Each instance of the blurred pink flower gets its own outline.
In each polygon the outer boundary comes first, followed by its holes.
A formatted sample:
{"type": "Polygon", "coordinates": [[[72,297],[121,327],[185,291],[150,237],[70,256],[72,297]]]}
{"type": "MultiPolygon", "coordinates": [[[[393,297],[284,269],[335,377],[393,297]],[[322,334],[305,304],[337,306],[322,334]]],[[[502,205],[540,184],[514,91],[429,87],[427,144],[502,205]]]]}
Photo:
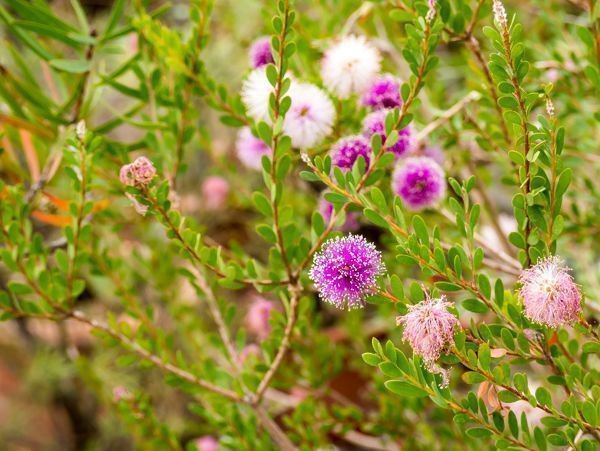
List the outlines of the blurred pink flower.
{"type": "Polygon", "coordinates": [[[247,312],[245,321],[248,331],[253,334],[256,335],[259,340],[263,340],[267,338],[270,333],[271,329],[269,322],[272,310],[274,309],[274,303],[263,298],[257,298],[250,306],[247,312]]]}
{"type": "Polygon", "coordinates": [[[119,401],[129,396],[129,392],[128,391],[124,386],[120,385],[113,387],[113,397],[115,401],[119,401]]]}
{"type": "Polygon", "coordinates": [[[217,451],[219,446],[218,440],[211,436],[203,436],[194,440],[194,443],[199,451],[217,451]]]}
{"type": "Polygon", "coordinates": [[[222,208],[225,204],[230,190],[230,186],[227,180],[219,176],[209,176],[202,183],[201,191],[205,209],[210,210],[214,210],[222,208]]]}

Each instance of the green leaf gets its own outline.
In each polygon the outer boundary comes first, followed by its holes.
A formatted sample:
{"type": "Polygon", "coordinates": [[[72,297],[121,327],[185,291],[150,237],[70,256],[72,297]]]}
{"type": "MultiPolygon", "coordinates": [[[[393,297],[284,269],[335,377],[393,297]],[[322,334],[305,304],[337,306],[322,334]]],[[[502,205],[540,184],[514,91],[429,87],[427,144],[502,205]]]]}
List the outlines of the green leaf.
{"type": "Polygon", "coordinates": [[[367,219],[372,222],[372,223],[381,227],[387,228],[389,227],[389,223],[378,213],[374,210],[369,208],[365,208],[363,212],[367,219]]]}
{"type": "Polygon", "coordinates": [[[79,60],[57,59],[53,59],[49,61],[50,66],[58,70],[65,72],[79,74],[87,72],[90,70],[90,62],[86,60],[79,60]]]}
{"type": "Polygon", "coordinates": [[[505,95],[507,96],[502,96],[498,99],[498,103],[501,107],[509,109],[515,110],[519,108],[519,104],[516,98],[512,95],[505,95]]]}
{"type": "Polygon", "coordinates": [[[596,408],[594,404],[590,401],[586,401],[582,404],[581,409],[584,417],[586,421],[595,426],[597,421],[596,408]]]}
{"type": "Polygon", "coordinates": [[[408,397],[425,397],[428,393],[422,389],[418,387],[404,381],[398,380],[390,380],[385,382],[386,388],[392,392],[401,396],[408,397]]]}
{"type": "MultiPolygon", "coordinates": [[[[498,397],[500,401],[508,403],[512,403],[520,400],[520,398],[511,392],[507,390],[503,390],[503,391],[498,392],[498,397]]],[[[510,424],[510,418],[509,420],[509,426],[510,424]]]]}
{"type": "Polygon", "coordinates": [[[482,293],[485,297],[486,299],[490,299],[491,297],[491,285],[488,278],[483,274],[479,274],[477,278],[478,285],[482,293]]]}
{"type": "Polygon", "coordinates": [[[7,285],[8,288],[13,294],[18,295],[24,295],[33,293],[33,289],[28,285],[12,281],[10,281],[7,285]]]}
{"type": "Polygon", "coordinates": [[[255,192],[252,196],[252,199],[254,203],[259,212],[260,212],[265,216],[269,217],[272,216],[272,208],[270,202],[264,194],[259,192],[255,192]]]}
{"type": "Polygon", "coordinates": [[[542,387],[540,387],[535,391],[535,396],[539,404],[541,404],[545,406],[551,406],[552,404],[552,400],[551,396],[549,392],[546,388],[542,387]]]}
{"type": "Polygon", "coordinates": [[[491,362],[491,357],[490,348],[488,343],[483,343],[479,345],[478,354],[478,359],[480,367],[485,370],[489,370],[491,362]]]}
{"type": "Polygon", "coordinates": [[[588,354],[592,353],[596,354],[600,354],[600,343],[596,342],[588,342],[583,345],[582,350],[583,353],[588,353],[588,354]]]}
{"type": "Polygon", "coordinates": [[[364,362],[371,366],[377,366],[381,361],[381,359],[377,354],[373,353],[363,353],[362,356],[364,362]]]}
{"type": "Polygon", "coordinates": [[[558,178],[556,188],[556,196],[561,197],[567,190],[572,178],[572,169],[568,168],[561,172],[558,178]]]}
{"type": "Polygon", "coordinates": [[[486,380],[486,377],[481,374],[476,372],[470,371],[471,372],[467,372],[463,373],[462,378],[467,384],[475,384],[483,382],[486,380]]]}
{"type": "Polygon", "coordinates": [[[513,336],[510,331],[506,328],[501,329],[501,337],[503,341],[507,348],[513,351],[516,349],[515,344],[513,336]]]}
{"type": "Polygon", "coordinates": [[[412,227],[419,240],[425,245],[428,246],[429,244],[429,237],[426,225],[424,221],[421,216],[415,215],[412,220],[412,227]]]}
{"type": "Polygon", "coordinates": [[[491,431],[485,428],[481,428],[477,427],[475,428],[471,428],[466,431],[466,433],[469,437],[476,438],[488,438],[492,435],[491,431]]]}
{"type": "Polygon", "coordinates": [[[488,311],[488,307],[483,303],[476,299],[472,298],[462,301],[461,305],[464,309],[471,312],[478,313],[484,313],[488,311]]]}
{"type": "Polygon", "coordinates": [[[453,283],[449,282],[439,281],[440,282],[435,282],[435,286],[441,290],[446,291],[458,291],[462,290],[462,287],[453,283]]]}

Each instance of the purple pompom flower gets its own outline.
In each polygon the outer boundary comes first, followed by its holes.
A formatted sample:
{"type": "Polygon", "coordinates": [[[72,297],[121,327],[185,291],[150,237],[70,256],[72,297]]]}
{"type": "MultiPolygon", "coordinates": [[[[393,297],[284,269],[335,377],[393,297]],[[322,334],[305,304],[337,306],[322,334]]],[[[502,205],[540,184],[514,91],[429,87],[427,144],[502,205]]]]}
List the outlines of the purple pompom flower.
{"type": "Polygon", "coordinates": [[[554,256],[540,260],[537,264],[521,273],[519,280],[522,284],[519,294],[523,301],[525,316],[534,322],[554,328],[571,323],[577,319],[581,311],[581,293],[561,258],[554,256]]]}
{"type": "Polygon", "coordinates": [[[249,58],[251,67],[254,69],[261,67],[274,62],[271,46],[271,37],[261,37],[253,42],[249,50],[249,58]]]}
{"type": "Polygon", "coordinates": [[[432,299],[426,291],[426,299],[418,304],[409,306],[409,311],[406,315],[397,317],[397,325],[404,325],[403,340],[409,343],[414,353],[422,357],[427,369],[432,372],[442,374],[444,387],[448,382],[448,373],[435,363],[449,346],[454,343],[454,333],[455,327],[460,326],[458,319],[447,310],[454,304],[447,301],[443,295],[439,298],[432,299]]]}
{"type": "MultiPolygon", "coordinates": [[[[375,134],[381,135],[382,141],[384,144],[386,139],[385,128],[385,121],[387,114],[391,111],[388,109],[380,109],[382,110],[375,111],[366,116],[363,122],[363,134],[370,139],[375,134]]],[[[405,155],[412,149],[412,141],[413,136],[412,129],[410,126],[398,131],[399,137],[397,142],[393,145],[387,148],[387,150],[393,152],[398,157],[405,155]]]]}
{"type": "Polygon", "coordinates": [[[360,155],[364,157],[367,169],[370,162],[371,147],[369,141],[364,137],[359,135],[342,138],[335,143],[330,152],[333,165],[340,167],[343,171],[350,170],[360,155]]]}
{"type": "Polygon", "coordinates": [[[410,157],[405,160],[400,162],[396,168],[392,176],[392,188],[394,193],[401,197],[406,206],[411,210],[416,211],[433,206],[438,203],[445,194],[446,189],[445,176],[443,169],[433,159],[426,157],[410,157]]]}
{"type": "MultiPolygon", "coordinates": [[[[359,221],[358,223],[359,213],[357,212],[350,212],[346,211],[346,219],[343,225],[339,229],[344,232],[349,232],[356,231],[360,226],[359,221]]],[[[334,206],[323,197],[325,196],[321,196],[319,203],[319,212],[322,216],[326,225],[330,220],[334,210],[334,206]]]]}
{"type": "Polygon", "coordinates": [[[362,104],[377,110],[384,108],[392,108],[402,106],[402,101],[400,95],[400,86],[396,78],[389,74],[385,74],[377,78],[363,95],[362,100],[362,104]]]}
{"type": "Polygon", "coordinates": [[[258,138],[253,135],[251,129],[248,127],[244,127],[240,129],[236,142],[236,150],[238,158],[245,166],[251,169],[257,170],[261,170],[261,160],[263,155],[270,155],[271,151],[268,145],[258,138]]]}
{"type": "Polygon", "coordinates": [[[326,242],[314,259],[309,275],[319,292],[321,299],[341,309],[346,308],[350,309],[363,307],[366,297],[372,294],[378,279],[385,271],[385,266],[382,260],[380,252],[362,236],[349,234],[343,237],[337,237],[326,242]]]}

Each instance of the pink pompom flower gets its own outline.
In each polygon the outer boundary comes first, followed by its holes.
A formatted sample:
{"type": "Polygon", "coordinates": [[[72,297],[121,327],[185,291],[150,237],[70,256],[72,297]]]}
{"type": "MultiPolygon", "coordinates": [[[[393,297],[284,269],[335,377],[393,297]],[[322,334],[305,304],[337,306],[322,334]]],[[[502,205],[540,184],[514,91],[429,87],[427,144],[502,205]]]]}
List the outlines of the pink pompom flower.
{"type": "Polygon", "coordinates": [[[521,273],[519,280],[522,285],[519,294],[523,302],[525,316],[535,323],[541,324],[554,328],[574,322],[582,311],[581,303],[582,295],[569,272],[569,268],[565,266],[563,261],[560,257],[553,256],[540,260],[535,265],[521,273]]]}
{"type": "MultiPolygon", "coordinates": [[[[387,136],[385,132],[385,121],[387,114],[391,111],[388,109],[381,109],[376,111],[375,111],[366,116],[363,122],[363,134],[369,139],[375,134],[379,134],[382,139],[382,143],[385,143],[387,136]]],[[[394,144],[388,147],[387,151],[393,152],[396,157],[402,157],[412,150],[413,144],[413,129],[409,126],[398,131],[398,141],[394,144]]]]}
{"type": "Polygon", "coordinates": [[[261,37],[254,41],[249,50],[249,58],[251,67],[254,69],[264,66],[274,62],[271,46],[271,38],[267,36],[268,37],[261,37]]]}
{"type": "Polygon", "coordinates": [[[426,157],[409,157],[398,164],[392,176],[392,186],[393,192],[401,198],[406,206],[411,210],[416,211],[436,205],[443,197],[446,191],[445,175],[443,170],[440,165],[430,158],[426,157]]]}
{"type": "Polygon", "coordinates": [[[415,354],[422,357],[427,369],[435,373],[442,373],[444,387],[448,384],[448,373],[435,363],[450,345],[454,343],[454,329],[461,326],[458,319],[447,309],[453,305],[443,295],[438,298],[431,298],[429,294],[425,291],[426,299],[418,304],[409,306],[407,315],[397,317],[397,325],[404,325],[403,340],[409,343],[415,354]]]}
{"type": "Polygon", "coordinates": [[[346,308],[350,309],[363,307],[367,297],[373,293],[378,279],[385,271],[385,265],[382,260],[381,254],[372,243],[368,242],[363,236],[350,234],[343,237],[337,237],[326,242],[314,259],[309,274],[323,300],[341,309],[346,308]]]}

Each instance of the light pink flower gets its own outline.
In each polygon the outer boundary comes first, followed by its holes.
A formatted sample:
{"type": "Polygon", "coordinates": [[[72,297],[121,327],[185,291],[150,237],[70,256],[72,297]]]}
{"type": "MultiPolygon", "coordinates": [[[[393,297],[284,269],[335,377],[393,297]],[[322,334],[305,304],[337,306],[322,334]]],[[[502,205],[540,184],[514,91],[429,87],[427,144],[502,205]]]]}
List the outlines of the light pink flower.
{"type": "Polygon", "coordinates": [[[219,176],[209,176],[204,181],[201,188],[202,198],[204,202],[204,207],[209,210],[215,210],[223,207],[226,201],[230,191],[230,186],[227,180],[219,176]]]}
{"type": "Polygon", "coordinates": [[[577,319],[581,311],[581,293],[561,258],[554,256],[540,260],[537,264],[521,273],[519,280],[522,286],[518,293],[523,301],[525,316],[534,322],[554,328],[571,323],[577,319]]]}
{"type": "Polygon", "coordinates": [[[259,340],[263,340],[267,338],[271,331],[271,327],[269,321],[274,306],[272,302],[262,298],[257,298],[250,306],[247,312],[245,321],[248,331],[253,334],[256,335],[259,340]]]}
{"type": "Polygon", "coordinates": [[[409,306],[409,311],[406,315],[397,317],[397,325],[404,325],[403,340],[409,343],[414,353],[422,357],[428,370],[435,373],[442,373],[444,387],[448,382],[448,373],[435,363],[449,346],[454,343],[454,329],[461,326],[458,319],[447,310],[454,304],[447,301],[443,295],[439,298],[432,299],[426,292],[426,299],[418,304],[409,306]]]}

